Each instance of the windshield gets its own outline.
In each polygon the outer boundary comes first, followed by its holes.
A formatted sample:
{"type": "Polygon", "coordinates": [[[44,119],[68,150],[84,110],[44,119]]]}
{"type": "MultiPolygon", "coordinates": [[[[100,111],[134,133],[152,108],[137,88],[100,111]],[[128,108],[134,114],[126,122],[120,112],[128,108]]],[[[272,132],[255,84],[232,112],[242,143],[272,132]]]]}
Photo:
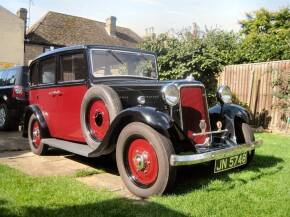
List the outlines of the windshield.
{"type": "Polygon", "coordinates": [[[155,56],[151,54],[124,51],[106,50],[92,50],[92,58],[91,56],[92,63],[93,75],[94,77],[113,76],[133,76],[153,78],[157,78],[157,74],[155,56]]]}

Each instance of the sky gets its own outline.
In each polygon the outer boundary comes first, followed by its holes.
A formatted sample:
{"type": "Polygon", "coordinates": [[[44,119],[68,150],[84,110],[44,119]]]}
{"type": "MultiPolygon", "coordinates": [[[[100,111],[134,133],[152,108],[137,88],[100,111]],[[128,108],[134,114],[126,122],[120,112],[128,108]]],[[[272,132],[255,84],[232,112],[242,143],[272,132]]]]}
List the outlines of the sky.
{"type": "MultiPolygon", "coordinates": [[[[238,31],[240,27],[238,21],[245,18],[246,13],[263,7],[272,10],[276,10],[282,7],[290,6],[290,0],[166,0],[101,0],[32,0],[29,25],[31,25],[47,12],[52,11],[83,17],[104,22],[107,17],[112,16],[117,16],[117,25],[130,28],[141,36],[144,36],[146,27],[154,27],[154,32],[159,33],[168,31],[172,29],[177,31],[186,28],[191,27],[194,22],[202,29],[218,27],[230,31],[238,31]]],[[[0,5],[14,13],[21,7],[29,8],[29,0],[0,0],[0,5]]]]}

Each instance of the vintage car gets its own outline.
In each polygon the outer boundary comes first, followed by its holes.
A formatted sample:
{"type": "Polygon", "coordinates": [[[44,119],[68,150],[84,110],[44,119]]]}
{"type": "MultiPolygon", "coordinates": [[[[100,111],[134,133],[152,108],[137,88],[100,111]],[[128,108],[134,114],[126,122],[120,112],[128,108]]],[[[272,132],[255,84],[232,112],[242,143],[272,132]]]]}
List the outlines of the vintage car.
{"type": "Polygon", "coordinates": [[[162,81],[158,79],[157,63],[155,54],[135,49],[95,45],[89,46],[76,46],[57,49],[43,54],[34,60],[30,66],[30,85],[29,106],[26,111],[24,120],[23,135],[28,137],[31,149],[35,154],[42,155],[46,153],[49,147],[63,149],[76,154],[88,157],[94,157],[115,153],[118,170],[122,179],[129,190],[137,196],[146,198],[152,195],[159,195],[168,190],[174,185],[177,166],[214,162],[214,172],[219,172],[248,164],[254,156],[255,149],[258,145],[249,126],[249,114],[244,108],[231,103],[231,90],[226,86],[221,86],[217,92],[218,105],[208,109],[206,93],[204,85],[190,77],[183,80],[162,81]]]}

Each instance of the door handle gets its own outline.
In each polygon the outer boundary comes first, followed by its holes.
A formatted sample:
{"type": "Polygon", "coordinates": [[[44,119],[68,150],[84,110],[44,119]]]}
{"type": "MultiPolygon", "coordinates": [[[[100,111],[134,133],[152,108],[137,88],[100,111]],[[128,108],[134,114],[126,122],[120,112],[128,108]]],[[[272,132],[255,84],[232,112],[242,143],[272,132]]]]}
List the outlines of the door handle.
{"type": "Polygon", "coordinates": [[[62,92],[58,90],[53,90],[55,91],[51,91],[50,90],[49,95],[54,96],[61,96],[62,94],[62,92]]]}

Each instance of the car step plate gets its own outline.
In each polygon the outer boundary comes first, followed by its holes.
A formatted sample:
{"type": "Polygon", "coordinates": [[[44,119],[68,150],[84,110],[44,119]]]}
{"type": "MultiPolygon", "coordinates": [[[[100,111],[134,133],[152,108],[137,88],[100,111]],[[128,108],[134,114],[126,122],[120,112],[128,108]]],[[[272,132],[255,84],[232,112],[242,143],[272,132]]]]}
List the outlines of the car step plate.
{"type": "Polygon", "coordinates": [[[247,163],[247,153],[241,153],[243,154],[236,155],[229,157],[216,160],[215,159],[214,173],[218,173],[224,171],[237,167],[238,167],[247,163]]]}

